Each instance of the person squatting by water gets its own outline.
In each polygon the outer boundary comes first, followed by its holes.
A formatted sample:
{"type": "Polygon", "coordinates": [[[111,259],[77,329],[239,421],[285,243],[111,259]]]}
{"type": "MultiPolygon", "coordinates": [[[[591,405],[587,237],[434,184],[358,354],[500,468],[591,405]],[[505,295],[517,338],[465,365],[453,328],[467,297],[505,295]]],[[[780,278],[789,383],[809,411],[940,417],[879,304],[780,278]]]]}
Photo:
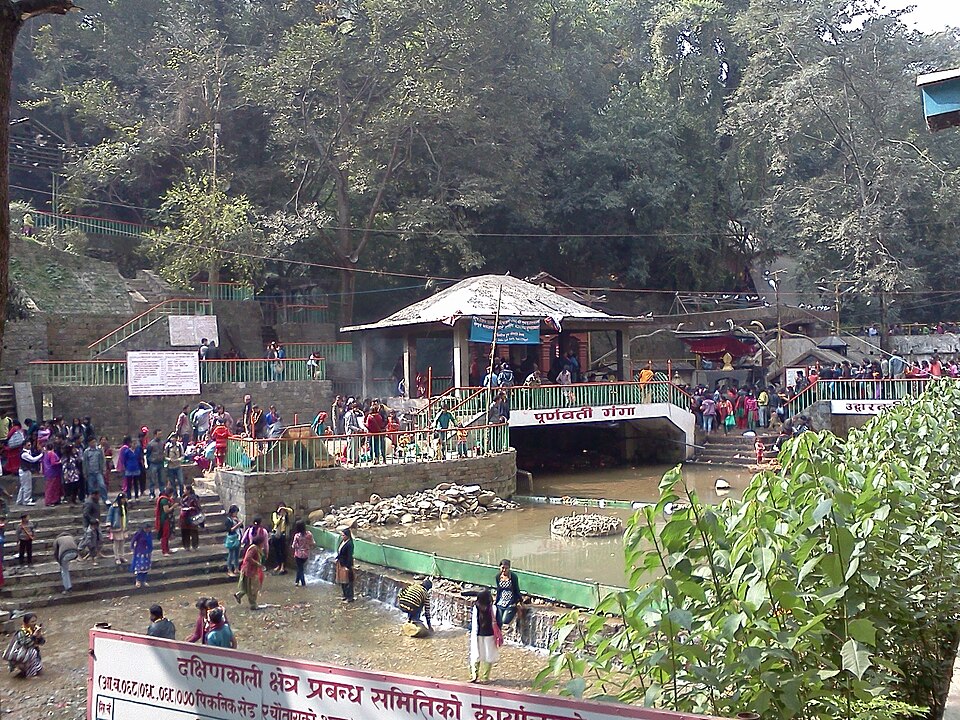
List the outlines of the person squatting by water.
{"type": "Polygon", "coordinates": [[[433,585],[431,580],[427,578],[422,581],[409,584],[399,593],[397,600],[397,606],[407,614],[408,622],[415,623],[421,623],[421,613],[423,614],[427,628],[432,631],[429,593],[433,585]]]}

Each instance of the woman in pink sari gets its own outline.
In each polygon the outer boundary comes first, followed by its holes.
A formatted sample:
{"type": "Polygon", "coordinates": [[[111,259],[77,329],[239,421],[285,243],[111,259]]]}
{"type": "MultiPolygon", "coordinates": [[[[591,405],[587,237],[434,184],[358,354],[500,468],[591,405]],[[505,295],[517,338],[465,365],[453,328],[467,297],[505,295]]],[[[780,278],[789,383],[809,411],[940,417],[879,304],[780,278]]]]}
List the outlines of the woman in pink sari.
{"type": "Polygon", "coordinates": [[[48,443],[45,447],[45,450],[42,461],[42,470],[45,480],[44,504],[47,506],[58,505],[62,500],[62,471],[61,460],[55,451],[52,443],[48,443]]]}

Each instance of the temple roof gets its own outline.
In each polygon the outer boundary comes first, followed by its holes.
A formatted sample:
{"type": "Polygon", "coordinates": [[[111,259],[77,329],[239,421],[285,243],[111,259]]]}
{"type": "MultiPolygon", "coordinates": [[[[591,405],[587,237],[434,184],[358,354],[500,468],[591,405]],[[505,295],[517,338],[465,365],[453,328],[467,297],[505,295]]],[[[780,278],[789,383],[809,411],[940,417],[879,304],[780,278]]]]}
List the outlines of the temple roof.
{"type": "Polygon", "coordinates": [[[378,322],[341,328],[342,332],[379,329],[438,323],[453,325],[459,318],[484,317],[492,318],[496,315],[499,301],[500,316],[546,319],[562,322],[566,320],[577,320],[578,324],[612,322],[638,322],[638,318],[610,315],[515,277],[507,275],[485,275],[465,279],[431,296],[398,311],[378,322]]]}

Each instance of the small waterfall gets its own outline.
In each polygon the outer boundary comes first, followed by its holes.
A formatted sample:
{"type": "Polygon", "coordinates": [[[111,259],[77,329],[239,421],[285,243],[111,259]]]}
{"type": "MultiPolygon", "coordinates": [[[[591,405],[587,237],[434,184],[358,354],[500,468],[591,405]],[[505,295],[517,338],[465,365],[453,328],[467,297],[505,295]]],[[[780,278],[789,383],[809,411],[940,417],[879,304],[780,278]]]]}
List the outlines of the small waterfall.
{"type": "MultiPolygon", "coordinates": [[[[506,641],[540,650],[547,650],[556,638],[555,625],[563,610],[539,606],[528,606],[522,621],[518,620],[506,628],[504,633],[506,641]]],[[[367,567],[357,569],[355,573],[355,592],[358,597],[365,596],[395,608],[398,593],[412,580],[408,577],[402,577],[398,572],[383,568],[367,567]]],[[[469,629],[473,604],[472,598],[462,596],[457,592],[446,591],[435,586],[431,591],[431,613],[435,625],[469,629]]],[[[335,553],[325,552],[312,557],[305,571],[308,584],[316,582],[333,583],[335,571],[335,553]]]]}

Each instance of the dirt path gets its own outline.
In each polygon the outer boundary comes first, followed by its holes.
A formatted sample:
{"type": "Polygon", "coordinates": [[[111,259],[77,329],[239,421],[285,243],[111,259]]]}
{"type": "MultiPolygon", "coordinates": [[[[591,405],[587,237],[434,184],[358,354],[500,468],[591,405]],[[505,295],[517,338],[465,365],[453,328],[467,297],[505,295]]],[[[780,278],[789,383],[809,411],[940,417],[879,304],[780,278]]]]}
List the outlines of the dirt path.
{"type": "MultiPolygon", "coordinates": [[[[217,585],[212,593],[228,607],[228,615],[241,648],[284,657],[300,658],[346,666],[457,680],[467,680],[467,633],[458,629],[443,629],[427,640],[410,639],[398,633],[402,615],[378,602],[359,600],[351,606],[340,603],[338,589],[322,583],[302,589],[293,587],[293,575],[268,578],[260,600],[270,606],[260,612],[236,605],[231,595],[233,585],[217,585]]],[[[4,670],[0,673],[0,719],[35,720],[45,719],[80,720],[86,718],[86,687],[88,630],[96,622],[110,622],[113,628],[144,632],[148,622],[148,606],[157,601],[177,626],[177,639],[185,638],[192,629],[197,615],[194,602],[202,592],[145,594],[42,610],[38,613],[48,640],[43,650],[44,674],[31,680],[13,679],[4,670]]],[[[545,662],[544,657],[528,649],[507,646],[493,672],[494,684],[515,689],[527,689],[545,662]]],[[[0,635],[0,642],[6,643],[9,637],[0,635]]]]}

